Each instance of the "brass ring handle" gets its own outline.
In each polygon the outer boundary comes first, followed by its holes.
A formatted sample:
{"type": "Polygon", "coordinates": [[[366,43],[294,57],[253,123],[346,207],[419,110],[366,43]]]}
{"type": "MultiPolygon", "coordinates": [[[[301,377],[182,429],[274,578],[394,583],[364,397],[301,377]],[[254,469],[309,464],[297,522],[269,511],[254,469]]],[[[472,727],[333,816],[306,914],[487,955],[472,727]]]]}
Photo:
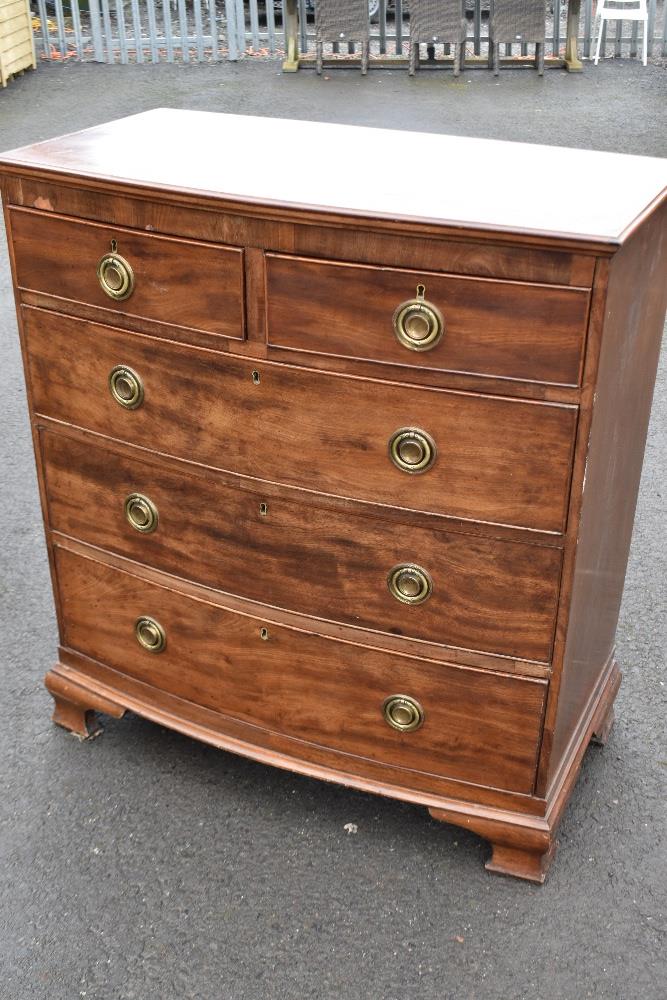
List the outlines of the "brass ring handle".
{"type": "Polygon", "coordinates": [[[411,732],[417,730],[423,725],[425,716],[421,704],[415,699],[410,696],[401,694],[394,694],[385,699],[382,708],[384,718],[388,725],[401,732],[411,732]]]}
{"type": "Polygon", "coordinates": [[[392,436],[389,441],[388,448],[390,457],[393,463],[401,470],[412,474],[424,472],[434,464],[437,454],[436,443],[428,433],[418,428],[400,428],[392,436]]]}
{"type": "Polygon", "coordinates": [[[130,297],[134,289],[134,272],[128,261],[114,250],[100,258],[97,267],[97,276],[102,290],[111,298],[117,301],[122,301],[130,297]]]}
{"type": "Polygon", "coordinates": [[[127,409],[135,409],[142,404],[144,396],[144,390],[141,378],[133,369],[123,365],[118,365],[113,368],[109,376],[109,389],[114,399],[118,404],[127,409]]]}
{"type": "Polygon", "coordinates": [[[395,334],[398,340],[402,345],[411,350],[421,352],[429,350],[435,347],[441,339],[444,332],[444,320],[440,310],[432,303],[424,299],[425,289],[424,285],[417,285],[417,296],[404,302],[398,306],[393,315],[393,325],[395,334]]]}
{"type": "Polygon", "coordinates": [[[143,616],[136,620],[135,625],[135,636],[139,644],[146,650],[153,653],[158,653],[165,649],[166,643],[166,634],[162,626],[154,618],[143,616]]]}
{"type": "Polygon", "coordinates": [[[415,564],[398,564],[390,570],[387,579],[388,588],[393,597],[403,603],[413,605],[421,604],[430,597],[432,590],[432,581],[428,571],[415,564]]]}
{"type": "Polygon", "coordinates": [[[124,503],[124,513],[129,524],[137,531],[143,533],[152,533],[158,527],[158,511],[156,506],[147,496],[137,493],[129,494],[124,503]]]}

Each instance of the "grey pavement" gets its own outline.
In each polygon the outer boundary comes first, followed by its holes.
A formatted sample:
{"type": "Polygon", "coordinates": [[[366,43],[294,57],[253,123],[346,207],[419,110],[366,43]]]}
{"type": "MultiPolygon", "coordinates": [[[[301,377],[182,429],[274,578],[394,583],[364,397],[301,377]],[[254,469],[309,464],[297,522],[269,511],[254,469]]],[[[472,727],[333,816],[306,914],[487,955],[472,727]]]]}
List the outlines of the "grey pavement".
{"type": "MultiPolygon", "coordinates": [[[[408,996],[423,1000],[663,1000],[667,993],[667,916],[665,682],[667,545],[665,527],[667,376],[664,355],[658,382],[618,638],[619,658],[626,677],[617,702],[617,722],[607,748],[591,748],[560,832],[560,848],[547,883],[542,888],[485,873],[486,844],[469,833],[431,821],[425,810],[291,775],[203,746],[135,717],[107,721],[104,736],[84,745],[50,723],[51,704],[41,680],[55,656],[56,637],[4,241],[0,245],[0,667],[3,724],[0,735],[0,1000],[303,1000],[395,1000],[408,996]]],[[[427,72],[410,82],[405,73],[332,71],[322,80],[308,72],[282,77],[276,63],[250,61],[240,65],[111,67],[87,65],[46,66],[15,81],[0,96],[0,147],[5,149],[156,106],[185,107],[392,126],[667,156],[667,75],[661,67],[610,61],[577,77],[550,70],[541,81],[530,71],[503,71],[498,82],[485,72],[467,72],[457,83],[448,75],[427,72]]],[[[400,187],[418,170],[418,152],[406,145],[391,163],[359,163],[360,171],[393,171],[400,187]]],[[[274,157],[294,156],[296,170],[317,170],[325,149],[266,149],[268,171],[274,157]]],[[[565,197],[569,178],[562,177],[558,190],[545,189],[544,198],[565,197]]]]}

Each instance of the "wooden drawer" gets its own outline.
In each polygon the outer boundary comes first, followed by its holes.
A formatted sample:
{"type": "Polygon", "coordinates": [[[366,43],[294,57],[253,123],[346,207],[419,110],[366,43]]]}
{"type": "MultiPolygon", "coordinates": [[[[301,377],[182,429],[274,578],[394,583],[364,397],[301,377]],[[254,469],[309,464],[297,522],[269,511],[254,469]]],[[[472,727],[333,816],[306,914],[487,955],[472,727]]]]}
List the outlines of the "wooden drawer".
{"type": "Polygon", "coordinates": [[[63,644],[160,689],[231,717],[303,741],[299,753],[307,758],[309,743],[405,768],[526,793],[533,788],[546,684],[540,681],[425,662],[276,625],[186,596],[57,547],[56,561],[63,618],[63,644]],[[409,695],[422,705],[425,717],[424,726],[412,732],[397,732],[382,719],[384,699],[395,694],[409,695]],[[142,615],[156,619],[165,631],[166,645],[161,653],[145,651],[135,639],[135,623],[142,615]],[[268,629],[268,639],[261,639],[261,628],[268,629]]]}
{"type": "MultiPolygon", "coordinates": [[[[306,352],[438,370],[569,385],[579,384],[589,305],[589,293],[587,289],[458,276],[267,254],[267,337],[270,345],[306,352]],[[444,331],[439,341],[427,350],[414,350],[398,341],[392,319],[400,304],[416,298],[418,286],[423,286],[426,302],[434,305],[440,313],[444,331]]],[[[422,338],[429,324],[417,325],[417,335],[422,338]]],[[[409,329],[412,321],[407,312],[404,322],[409,329]]]]}
{"type": "Polygon", "coordinates": [[[106,226],[50,214],[14,208],[9,211],[15,258],[16,280],[20,289],[45,293],[130,316],[205,332],[236,340],[244,339],[243,270],[243,251],[237,248],[156,235],[119,227],[106,226]],[[103,291],[97,272],[98,262],[110,251],[112,240],[116,241],[117,251],[129,264],[133,273],[134,289],[128,297],[118,302],[103,291]]]}
{"type": "Polygon", "coordinates": [[[406,386],[333,375],[266,362],[257,362],[124,332],[39,310],[24,309],[30,376],[36,412],[151,449],[248,476],[344,497],[469,519],[560,532],[564,526],[577,407],[406,386]],[[415,426],[430,434],[438,452],[433,466],[418,476],[401,470],[390,461],[388,444],[397,431],[415,426]],[[135,370],[144,385],[143,403],[134,410],[123,409],[109,392],[109,375],[118,364],[135,370]]]}
{"type": "Polygon", "coordinates": [[[41,433],[50,526],[60,532],[178,576],[269,605],[350,625],[465,648],[542,661],[550,658],[560,574],[561,552],[553,548],[422,529],[322,509],[310,503],[291,502],[224,485],[214,480],[167,469],[158,464],[47,431],[41,433]],[[399,564],[423,566],[432,581],[431,595],[422,603],[409,605],[389,592],[388,573],[399,564]],[[157,527],[148,534],[132,526],[125,515],[125,499],[135,492],[149,498],[157,512],[157,527]]]}

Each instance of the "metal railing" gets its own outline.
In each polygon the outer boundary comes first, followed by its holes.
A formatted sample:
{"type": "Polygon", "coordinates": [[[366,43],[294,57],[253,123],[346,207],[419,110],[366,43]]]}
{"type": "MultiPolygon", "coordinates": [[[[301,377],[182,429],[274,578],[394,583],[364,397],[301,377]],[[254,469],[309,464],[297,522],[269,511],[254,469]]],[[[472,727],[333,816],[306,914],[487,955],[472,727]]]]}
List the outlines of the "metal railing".
{"type": "MultiPolygon", "coordinates": [[[[53,61],[74,60],[113,63],[202,62],[285,56],[289,34],[290,8],[297,7],[292,35],[299,48],[301,65],[312,63],[314,47],[313,0],[165,0],[33,0],[35,39],[39,58],[53,61]]],[[[402,65],[407,60],[409,35],[409,0],[368,0],[373,13],[371,24],[371,66],[402,65]]],[[[488,47],[488,0],[467,0],[468,32],[467,55],[482,62],[488,47]]],[[[607,56],[634,57],[640,53],[641,29],[636,22],[618,22],[603,33],[603,51],[607,56]]],[[[567,0],[554,0],[548,5],[547,52],[553,61],[562,57],[566,44],[567,0]]],[[[649,0],[648,56],[667,57],[667,0],[649,0]]],[[[594,0],[581,0],[578,38],[579,52],[585,58],[592,56],[595,33],[594,0]]],[[[527,54],[526,45],[502,46],[503,59],[519,58],[527,54]]],[[[354,59],[353,46],[342,52],[331,52],[330,60],[354,59]]]]}

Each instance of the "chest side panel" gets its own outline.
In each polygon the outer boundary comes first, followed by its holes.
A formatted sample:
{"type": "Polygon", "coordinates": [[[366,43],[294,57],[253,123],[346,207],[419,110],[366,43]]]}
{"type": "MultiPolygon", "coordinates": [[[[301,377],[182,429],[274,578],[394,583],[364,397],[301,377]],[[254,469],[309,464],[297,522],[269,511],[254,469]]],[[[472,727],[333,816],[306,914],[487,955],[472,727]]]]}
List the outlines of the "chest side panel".
{"type": "Polygon", "coordinates": [[[667,301],[667,204],[663,205],[635,234],[612,261],[605,311],[598,377],[588,446],[582,507],[577,536],[569,620],[550,766],[551,780],[556,777],[573,735],[601,676],[612,655],[626,571],[667,301]]]}

